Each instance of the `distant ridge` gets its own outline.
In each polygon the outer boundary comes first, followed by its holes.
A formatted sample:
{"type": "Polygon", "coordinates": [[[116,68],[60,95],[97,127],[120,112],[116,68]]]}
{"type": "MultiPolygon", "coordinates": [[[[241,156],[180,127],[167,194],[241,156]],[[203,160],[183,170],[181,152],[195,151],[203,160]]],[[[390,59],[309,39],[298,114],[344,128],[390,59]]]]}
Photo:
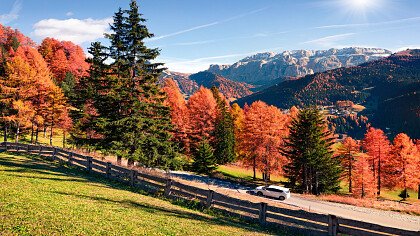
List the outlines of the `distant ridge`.
{"type": "Polygon", "coordinates": [[[388,57],[375,61],[348,68],[341,68],[306,76],[296,80],[288,80],[236,101],[241,105],[259,100],[263,101],[281,108],[288,108],[294,105],[302,106],[309,105],[331,105],[338,101],[349,100],[367,107],[364,113],[375,126],[385,129],[389,128],[393,133],[404,132],[415,138],[420,138],[420,48],[396,53],[388,57]]]}
{"type": "Polygon", "coordinates": [[[220,75],[230,80],[249,83],[255,85],[267,84],[273,81],[280,82],[290,77],[299,77],[342,67],[348,67],[358,65],[367,62],[377,60],[392,54],[389,50],[377,48],[372,48],[350,47],[350,48],[322,50],[303,50],[285,51],[277,54],[272,52],[260,53],[247,57],[231,65],[211,65],[207,71],[220,75]]]}

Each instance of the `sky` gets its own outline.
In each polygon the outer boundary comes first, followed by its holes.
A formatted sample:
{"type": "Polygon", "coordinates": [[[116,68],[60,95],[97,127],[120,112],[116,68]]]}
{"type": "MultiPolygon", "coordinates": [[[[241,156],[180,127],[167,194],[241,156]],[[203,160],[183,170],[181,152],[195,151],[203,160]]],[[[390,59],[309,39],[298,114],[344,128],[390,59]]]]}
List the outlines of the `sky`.
{"type": "MultiPolygon", "coordinates": [[[[138,0],[140,11],[147,20],[146,24],[150,32],[156,36],[146,42],[149,47],[157,47],[161,49],[161,54],[157,60],[164,63],[168,69],[179,72],[192,73],[207,69],[212,64],[231,64],[247,56],[262,52],[281,52],[287,50],[310,49],[312,50],[349,47],[353,46],[383,48],[396,52],[407,48],[420,48],[420,0],[198,0],[138,0]]],[[[63,40],[69,40],[80,45],[86,50],[92,41],[104,41],[103,34],[109,31],[109,25],[112,21],[112,17],[119,7],[127,10],[130,0],[1,0],[0,9],[0,23],[19,30],[39,43],[47,36],[63,40]]]]}

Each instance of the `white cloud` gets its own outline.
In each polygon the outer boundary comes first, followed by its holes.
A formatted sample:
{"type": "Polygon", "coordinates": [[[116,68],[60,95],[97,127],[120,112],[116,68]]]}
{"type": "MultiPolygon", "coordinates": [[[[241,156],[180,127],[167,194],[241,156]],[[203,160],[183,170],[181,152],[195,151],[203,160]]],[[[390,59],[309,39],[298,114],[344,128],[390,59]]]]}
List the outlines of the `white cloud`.
{"type": "Polygon", "coordinates": [[[316,39],[303,42],[300,44],[312,44],[323,47],[337,47],[336,42],[340,41],[349,37],[353,35],[355,35],[355,33],[346,33],[344,34],[340,34],[328,36],[316,39]]]}
{"type": "Polygon", "coordinates": [[[420,44],[418,45],[412,45],[404,46],[391,50],[394,52],[398,52],[403,51],[409,49],[420,49],[420,44]]]}
{"type": "Polygon", "coordinates": [[[223,23],[229,22],[247,16],[264,10],[268,8],[262,8],[260,9],[255,10],[239,15],[235,16],[222,20],[209,23],[201,25],[186,29],[171,33],[155,37],[147,40],[148,41],[155,41],[166,38],[171,37],[182,34],[200,29],[205,28],[223,23]]]}
{"type": "Polygon", "coordinates": [[[368,27],[385,25],[392,24],[404,23],[418,21],[420,20],[420,16],[418,16],[416,17],[406,18],[388,21],[378,22],[369,23],[351,24],[347,24],[331,25],[327,25],[315,27],[312,29],[333,29],[340,28],[359,27],[368,27]]]}
{"type": "Polygon", "coordinates": [[[73,19],[73,18],[65,20],[51,19],[45,19],[38,22],[34,24],[33,28],[34,28],[33,34],[38,37],[43,38],[48,37],[52,37],[61,40],[71,41],[77,44],[93,41],[103,37],[104,33],[108,32],[109,28],[109,24],[113,21],[111,17],[110,18],[100,19],[97,20],[89,18],[87,19],[73,19]]]}
{"type": "Polygon", "coordinates": [[[66,16],[73,16],[74,14],[74,13],[70,11],[66,13],[66,16]]]}
{"type": "Polygon", "coordinates": [[[20,10],[22,9],[22,4],[21,0],[16,0],[13,5],[12,8],[9,13],[0,15],[0,23],[5,24],[9,23],[14,20],[18,19],[20,10]]]}

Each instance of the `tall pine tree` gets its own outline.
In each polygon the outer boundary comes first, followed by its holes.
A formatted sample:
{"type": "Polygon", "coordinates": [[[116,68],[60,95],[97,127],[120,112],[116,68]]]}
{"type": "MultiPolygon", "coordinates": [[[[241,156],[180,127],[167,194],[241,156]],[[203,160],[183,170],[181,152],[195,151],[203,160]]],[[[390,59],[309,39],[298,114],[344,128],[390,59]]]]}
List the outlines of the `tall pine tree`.
{"type": "Polygon", "coordinates": [[[108,153],[114,154],[118,157],[128,159],[128,164],[132,165],[136,161],[147,167],[168,167],[171,163],[175,154],[169,140],[171,136],[169,132],[171,128],[169,108],[163,104],[165,96],[157,83],[158,77],[162,71],[162,63],[152,63],[159,54],[159,49],[151,49],[145,46],[144,40],[153,37],[144,24],[146,20],[140,14],[136,1],[132,0],[130,4],[130,10],[120,10],[114,14],[114,22],[111,26],[112,33],[106,35],[110,40],[110,47],[105,49],[98,43],[94,43],[90,49],[94,54],[92,60],[94,67],[90,69],[92,99],[91,103],[97,115],[89,122],[93,124],[89,127],[96,135],[96,147],[108,153]],[[109,58],[113,60],[108,69],[105,63],[104,58],[109,58]]]}
{"type": "Polygon", "coordinates": [[[341,172],[338,159],[333,159],[331,148],[332,143],[331,132],[326,129],[327,125],[321,113],[314,107],[310,107],[300,111],[295,119],[291,123],[289,138],[286,139],[285,146],[282,150],[283,155],[289,159],[289,163],[284,168],[286,176],[289,180],[290,187],[302,192],[315,194],[319,194],[325,192],[336,192],[339,188],[339,180],[341,172]]]}

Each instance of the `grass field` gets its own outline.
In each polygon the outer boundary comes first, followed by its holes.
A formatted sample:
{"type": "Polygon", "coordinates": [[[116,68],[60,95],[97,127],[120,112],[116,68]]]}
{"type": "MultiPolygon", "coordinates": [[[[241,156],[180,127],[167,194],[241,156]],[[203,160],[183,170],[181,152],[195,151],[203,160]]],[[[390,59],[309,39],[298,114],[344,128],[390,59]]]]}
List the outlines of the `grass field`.
{"type": "Polygon", "coordinates": [[[90,176],[79,170],[66,168],[55,163],[46,162],[38,157],[20,156],[0,152],[0,235],[255,235],[272,234],[252,225],[220,216],[213,216],[172,204],[167,201],[138,193],[128,187],[105,180],[97,176],[90,176]]]}
{"type": "MultiPolygon", "coordinates": [[[[248,169],[235,165],[224,165],[218,167],[217,171],[223,175],[227,177],[236,178],[246,181],[252,181],[253,177],[253,171],[252,169],[248,169]]],[[[279,182],[287,180],[282,176],[276,175],[275,175],[271,175],[271,182],[279,182]]],[[[257,182],[262,182],[262,173],[258,170],[256,174],[257,180],[257,182]]]]}

